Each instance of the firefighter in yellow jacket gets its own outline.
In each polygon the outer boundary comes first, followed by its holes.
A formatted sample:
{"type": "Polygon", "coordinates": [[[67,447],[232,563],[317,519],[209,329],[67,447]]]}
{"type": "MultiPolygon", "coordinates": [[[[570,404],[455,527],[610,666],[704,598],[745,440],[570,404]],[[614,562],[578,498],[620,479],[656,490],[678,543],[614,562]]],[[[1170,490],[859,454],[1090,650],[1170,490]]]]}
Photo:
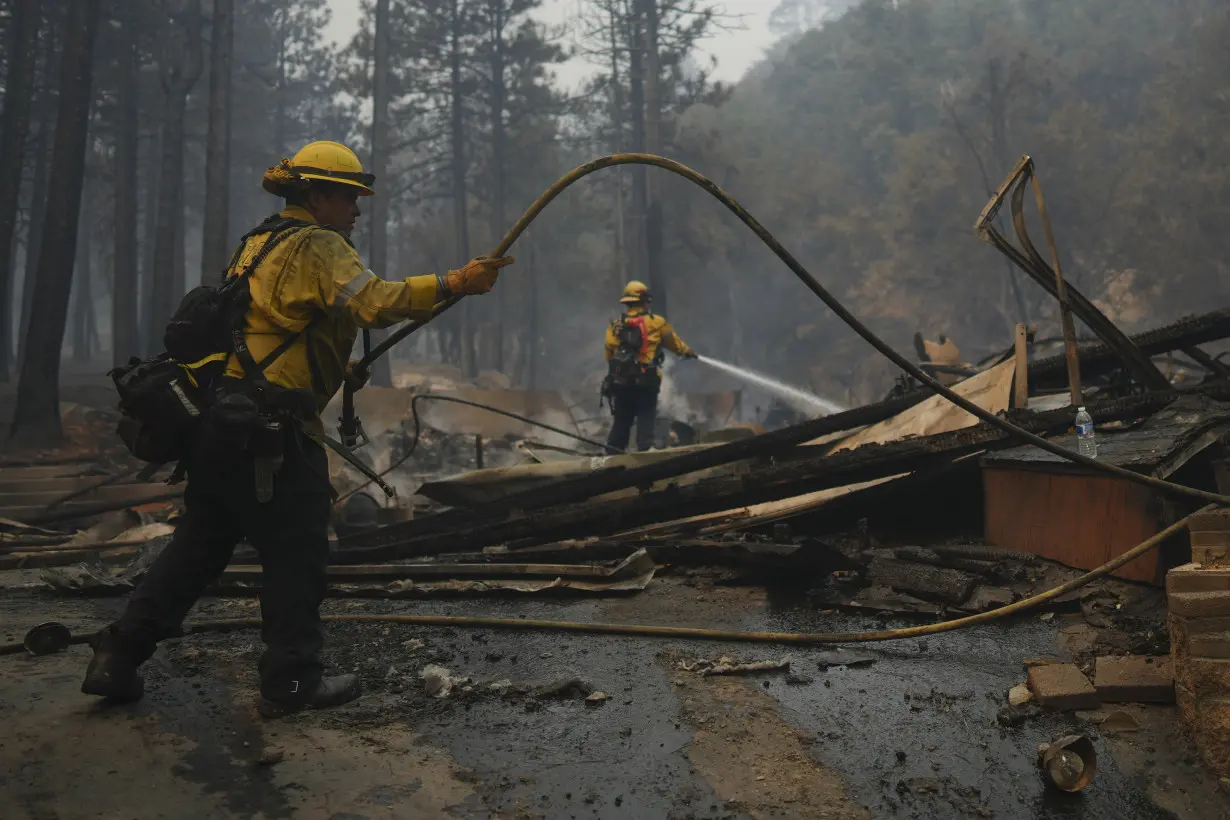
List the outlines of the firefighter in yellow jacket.
{"type": "Polygon", "coordinates": [[[625,287],[620,301],[625,307],[624,314],[612,322],[606,331],[605,350],[608,372],[602,393],[609,399],[614,419],[607,443],[612,448],[627,450],[633,423],[637,429],[637,450],[644,451],[653,448],[658,396],[661,384],[661,366],[664,348],[684,358],[696,358],[696,354],[678,335],[664,317],[654,314],[650,309],[651,296],[646,284],[633,280],[625,287]]]}
{"type": "Polygon", "coordinates": [[[238,540],[244,540],[258,552],[263,567],[260,597],[265,652],[260,662],[261,713],[268,716],[341,704],[356,698],[361,689],[356,675],[323,676],[319,607],[325,593],[331,495],[326,454],[317,441],[323,429],[319,415],[345,380],[366,381],[348,360],[359,329],[388,327],[404,320],[429,320],[434,306],[453,295],[489,292],[509,258],[478,258],[448,273],[385,282],[364,265],[349,239],[359,214],[358,197],[372,195],[374,180],[349,148],[332,141],[313,142],[265,173],[262,187],[285,200],[285,208],[244,237],[231,260],[228,276],[246,275],[251,303],[235,334],[233,349],[194,452],[186,461],[185,512],[171,540],[132,595],[123,616],[97,636],[82,692],[118,700],[135,700],[145,689],[137,668],[153,654],[157,641],[177,634],[189,608],[227,565],[238,540]],[[228,414],[242,413],[254,394],[244,388],[261,374],[259,396],[272,402],[287,424],[268,423],[263,434],[230,444],[228,414]],[[272,464],[277,473],[262,476],[262,464],[272,464]]]}

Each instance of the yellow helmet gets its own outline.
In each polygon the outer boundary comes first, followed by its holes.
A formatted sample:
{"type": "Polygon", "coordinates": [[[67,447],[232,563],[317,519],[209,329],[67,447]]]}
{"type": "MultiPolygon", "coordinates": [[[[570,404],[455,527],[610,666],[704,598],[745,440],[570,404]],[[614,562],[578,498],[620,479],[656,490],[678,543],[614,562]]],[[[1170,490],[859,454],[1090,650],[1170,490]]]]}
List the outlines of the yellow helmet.
{"type": "Polygon", "coordinates": [[[643,282],[636,280],[632,280],[625,287],[620,302],[626,304],[633,304],[637,303],[648,302],[650,298],[649,289],[643,282]]]}
{"type": "Polygon", "coordinates": [[[343,144],[332,141],[316,141],[304,146],[291,160],[285,160],[265,173],[262,187],[276,195],[284,195],[288,185],[305,180],[325,181],[359,188],[361,197],[373,195],[374,175],[365,172],[357,155],[343,144]]]}

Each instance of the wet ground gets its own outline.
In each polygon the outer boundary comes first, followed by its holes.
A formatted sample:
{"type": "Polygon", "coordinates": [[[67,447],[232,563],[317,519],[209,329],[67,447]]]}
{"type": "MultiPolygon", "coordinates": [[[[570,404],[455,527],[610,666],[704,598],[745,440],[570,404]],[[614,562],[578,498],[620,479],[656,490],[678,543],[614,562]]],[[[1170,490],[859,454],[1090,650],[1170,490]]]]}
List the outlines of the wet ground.
{"type": "MultiPolygon", "coordinates": [[[[149,695],[135,707],[102,707],[76,692],[89,651],[78,646],[54,657],[0,659],[0,816],[6,818],[434,818],[1114,818],[1230,818],[1230,804],[1182,736],[1172,707],[1129,708],[1141,723],[1141,732],[1103,737],[1093,723],[1075,715],[1043,714],[1014,729],[996,723],[1007,690],[1024,679],[1022,659],[1064,653],[1059,636],[1080,619],[1074,614],[1044,622],[1035,617],[917,640],[870,645],[876,661],[866,666],[821,668],[822,650],[605,637],[358,625],[329,626],[329,658],[341,669],[359,671],[368,689],[363,699],[344,708],[265,723],[255,714],[253,671],[260,647],[256,632],[202,635],[168,643],[147,667],[149,695]],[[1044,786],[1035,765],[1037,744],[1071,732],[1089,733],[1099,752],[1097,780],[1080,796],[1059,794],[1044,786]],[[791,671],[735,677],[699,677],[678,663],[725,654],[749,661],[791,656],[791,671]],[[481,683],[510,680],[513,689],[428,698],[417,675],[430,662],[481,683]],[[610,699],[596,706],[577,696],[545,699],[517,692],[575,676],[610,699]]],[[[636,597],[598,600],[457,600],[426,603],[331,601],[331,612],[398,611],[697,625],[750,630],[878,629],[897,622],[828,614],[773,600],[756,588],[714,587],[664,576],[636,597]]],[[[25,628],[51,616],[74,627],[94,626],[117,610],[121,601],[66,599],[11,589],[0,593],[0,642],[18,640],[25,628]]],[[[199,617],[256,613],[253,600],[205,601],[199,617]]]]}

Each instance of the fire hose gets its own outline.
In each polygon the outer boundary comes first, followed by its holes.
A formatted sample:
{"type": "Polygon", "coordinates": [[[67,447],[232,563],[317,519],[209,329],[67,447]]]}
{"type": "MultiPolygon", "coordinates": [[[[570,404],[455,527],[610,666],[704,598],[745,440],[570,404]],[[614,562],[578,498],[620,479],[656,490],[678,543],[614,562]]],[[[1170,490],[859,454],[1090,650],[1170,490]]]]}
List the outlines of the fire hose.
{"type": "MultiPolygon", "coordinates": [[[[701,628],[609,623],[594,623],[467,616],[372,614],[326,615],[321,620],[332,623],[391,623],[414,626],[564,632],[676,639],[798,645],[819,645],[839,643],[866,643],[922,637],[978,625],[1013,615],[1059,597],[1104,576],[1155,548],[1184,529],[1193,513],[1099,567],[1050,590],[990,611],[932,624],[870,632],[828,633],[748,632],[701,628]]],[[[61,624],[50,622],[31,628],[23,642],[0,645],[0,656],[28,652],[37,655],[52,654],[72,644],[87,643],[92,636],[88,634],[73,635],[61,624]]],[[[211,620],[185,624],[183,630],[186,635],[262,626],[260,617],[211,620]]],[[[1198,512],[1210,511],[1215,505],[1208,505],[1198,512]]]]}
{"type": "MultiPolygon", "coordinates": [[[[988,411],[935,380],[876,335],[820,284],[765,228],[715,182],[677,161],[655,155],[626,153],[607,156],[585,163],[559,179],[530,206],[491,255],[501,257],[547,205],[578,180],[604,168],[633,164],[656,166],[689,180],[718,200],[760,239],[829,309],[881,354],[926,387],[987,424],[1050,453],[1086,467],[1172,495],[1183,495],[1207,503],[1202,512],[1217,506],[1230,506],[1230,497],[1144,475],[1085,456],[1021,428],[988,411]]],[[[801,644],[869,642],[913,638],[971,626],[1011,615],[1055,598],[1103,576],[1155,548],[1185,527],[1194,512],[1105,564],[1054,589],[982,614],[923,626],[864,633],[756,633],[679,627],[546,621],[455,616],[393,615],[350,615],[325,617],[330,622],[380,622],[442,627],[528,629],[689,639],[801,644]]],[[[72,642],[83,643],[89,636],[72,636],[58,623],[36,627],[22,644],[0,645],[0,655],[24,651],[36,630],[42,629],[53,652],[72,642]]],[[[359,366],[364,368],[427,322],[410,322],[366,353],[359,366]]],[[[249,618],[199,622],[184,626],[189,633],[259,626],[261,620],[249,618]]],[[[455,296],[435,306],[433,319],[465,297],[455,296]]],[[[358,422],[353,416],[353,391],[343,405],[351,410],[350,418],[343,417],[343,429],[358,422]]]]}

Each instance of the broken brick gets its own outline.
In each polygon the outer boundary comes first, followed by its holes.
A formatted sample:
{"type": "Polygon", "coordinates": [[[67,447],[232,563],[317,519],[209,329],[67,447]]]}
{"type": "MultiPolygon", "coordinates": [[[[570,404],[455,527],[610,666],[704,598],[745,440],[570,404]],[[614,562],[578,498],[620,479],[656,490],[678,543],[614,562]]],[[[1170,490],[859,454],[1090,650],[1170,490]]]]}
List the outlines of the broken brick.
{"type": "Polygon", "coordinates": [[[1105,702],[1169,703],[1174,702],[1174,684],[1171,664],[1169,657],[1125,656],[1121,657],[1098,657],[1095,663],[1094,685],[1101,700],[1105,702]]]}
{"type": "Polygon", "coordinates": [[[1027,672],[1028,681],[1031,689],[1037,697],[1039,704],[1049,709],[1068,710],[1096,709],[1100,704],[1097,691],[1078,667],[1072,664],[1051,664],[1029,668],[1027,672]]]}

